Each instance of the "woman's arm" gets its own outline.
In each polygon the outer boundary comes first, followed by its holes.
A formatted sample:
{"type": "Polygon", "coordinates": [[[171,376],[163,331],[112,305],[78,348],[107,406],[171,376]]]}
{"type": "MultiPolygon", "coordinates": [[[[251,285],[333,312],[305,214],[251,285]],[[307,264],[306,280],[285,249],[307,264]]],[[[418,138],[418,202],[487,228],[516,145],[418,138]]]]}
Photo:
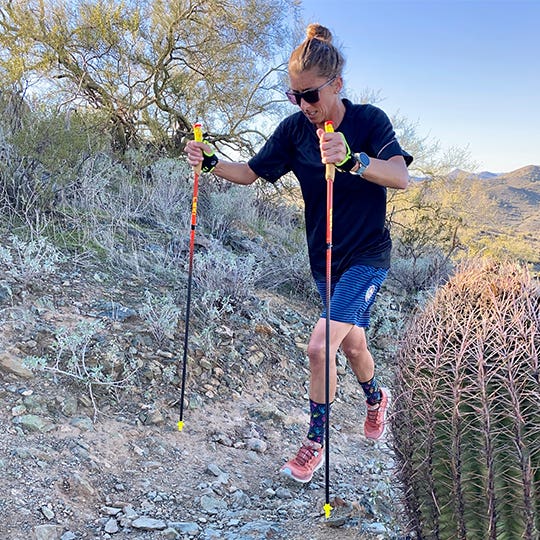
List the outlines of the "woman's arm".
{"type": "Polygon", "coordinates": [[[382,186],[397,189],[405,189],[409,181],[409,175],[405,161],[404,156],[393,156],[387,160],[383,160],[374,158],[370,158],[370,164],[362,175],[364,179],[382,186]]]}
{"type": "MultiPolygon", "coordinates": [[[[258,177],[247,163],[234,162],[230,162],[219,160],[212,173],[222,178],[237,184],[244,185],[251,185],[258,177]]],[[[210,146],[202,142],[190,141],[186,144],[185,151],[187,155],[187,161],[193,168],[203,162],[203,151],[209,154],[214,151],[210,146]]]]}
{"type": "MultiPolygon", "coordinates": [[[[361,178],[385,187],[400,189],[405,189],[409,181],[409,175],[405,160],[402,155],[391,156],[388,160],[378,159],[370,156],[370,164],[364,172],[361,178]]],[[[347,147],[342,134],[338,132],[328,133],[321,129],[317,131],[320,140],[320,144],[322,163],[339,163],[345,159],[347,155],[347,147]]],[[[359,167],[359,163],[352,168],[351,173],[354,173],[359,167]]]]}

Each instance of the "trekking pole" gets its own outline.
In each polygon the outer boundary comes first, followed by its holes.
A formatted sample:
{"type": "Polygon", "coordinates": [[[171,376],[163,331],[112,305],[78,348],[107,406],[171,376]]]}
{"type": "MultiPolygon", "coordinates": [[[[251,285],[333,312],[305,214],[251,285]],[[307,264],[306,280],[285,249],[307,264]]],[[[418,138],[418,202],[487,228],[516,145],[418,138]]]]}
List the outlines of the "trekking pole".
{"type": "MultiPolygon", "coordinates": [[[[330,329],[331,280],[332,242],[333,185],[335,174],[335,164],[326,164],[326,169],[325,173],[327,186],[326,195],[326,306],[325,356],[325,405],[326,415],[325,438],[325,501],[324,510],[326,519],[329,519],[332,508],[329,501],[330,495],[330,398],[330,329]]],[[[334,132],[332,121],[326,121],[325,126],[325,132],[334,132]]]]}
{"type": "MultiPolygon", "coordinates": [[[[199,176],[201,171],[202,163],[194,167],[194,180],[191,213],[191,224],[189,250],[187,296],[185,320],[184,347],[183,355],[181,388],[180,407],[180,417],[177,425],[179,431],[182,431],[184,423],[183,421],[184,403],[185,389],[187,366],[187,359],[189,327],[193,265],[195,235],[197,215],[197,207],[199,176]]],[[[196,123],[193,127],[195,141],[203,142],[202,127],[200,123],[196,123]]]]}

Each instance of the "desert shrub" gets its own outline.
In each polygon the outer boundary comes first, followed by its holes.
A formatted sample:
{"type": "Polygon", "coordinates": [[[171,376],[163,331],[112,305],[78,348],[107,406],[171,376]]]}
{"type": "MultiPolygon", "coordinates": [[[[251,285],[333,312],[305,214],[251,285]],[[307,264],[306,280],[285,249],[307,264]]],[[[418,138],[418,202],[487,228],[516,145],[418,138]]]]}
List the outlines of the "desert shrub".
{"type": "Polygon", "coordinates": [[[202,188],[200,203],[200,222],[202,230],[216,239],[225,243],[230,235],[234,227],[239,228],[250,227],[256,218],[256,209],[255,204],[256,192],[252,189],[244,187],[231,185],[226,185],[212,191],[202,188]]]}
{"type": "Polygon", "coordinates": [[[0,129],[0,145],[3,159],[0,159],[0,188],[4,204],[21,219],[31,224],[42,214],[58,210],[58,204],[66,197],[66,193],[71,192],[77,188],[81,169],[90,155],[101,151],[107,145],[96,126],[96,118],[75,112],[61,113],[36,106],[32,111],[28,110],[16,129],[0,129]]]}
{"type": "Polygon", "coordinates": [[[400,464],[407,508],[418,538],[511,540],[516,538],[537,539],[540,531],[540,365],[540,295],[527,270],[516,263],[474,261],[463,265],[415,318],[407,331],[398,356],[397,396],[393,420],[394,446],[400,464]]]}
{"type": "Polygon", "coordinates": [[[303,298],[309,301],[319,302],[320,298],[314,283],[311,273],[307,251],[303,238],[299,245],[294,249],[281,246],[274,246],[268,253],[264,265],[264,271],[260,273],[260,276],[257,282],[259,286],[285,294],[291,295],[303,298]]]}
{"type": "Polygon", "coordinates": [[[143,199],[148,200],[147,213],[155,220],[169,226],[187,228],[190,222],[192,193],[193,187],[190,181],[192,173],[186,163],[177,159],[165,158],[160,158],[150,165],[147,178],[141,179],[143,199]]]}
{"type": "Polygon", "coordinates": [[[180,310],[170,295],[166,294],[156,295],[146,289],[144,300],[139,310],[139,313],[148,326],[156,342],[159,346],[163,345],[166,339],[173,339],[180,315],[180,310]]]}
{"type": "Polygon", "coordinates": [[[399,242],[396,242],[391,266],[388,277],[388,280],[396,290],[400,291],[401,295],[408,297],[414,301],[416,295],[424,291],[432,291],[447,280],[454,266],[453,261],[447,256],[437,246],[432,246],[429,250],[426,248],[423,254],[417,257],[407,256],[407,253],[400,249],[399,242]]]}
{"type": "Polygon", "coordinates": [[[254,293],[256,280],[260,270],[258,265],[252,255],[238,256],[227,250],[215,242],[209,250],[203,253],[196,253],[194,264],[193,281],[201,290],[218,291],[222,298],[227,298],[234,304],[240,304],[245,300],[250,299],[254,293]]]}
{"type": "Polygon", "coordinates": [[[100,321],[93,321],[81,320],[72,328],[60,327],[54,331],[54,341],[50,355],[39,357],[34,356],[25,358],[25,365],[32,369],[49,373],[56,377],[74,381],[86,389],[94,409],[94,421],[99,413],[99,408],[96,393],[97,389],[115,390],[129,386],[137,371],[135,364],[121,352],[120,348],[115,343],[111,343],[104,347],[102,341],[96,346],[105,329],[104,324],[100,321]]]}
{"type": "Polygon", "coordinates": [[[21,239],[14,235],[10,235],[7,245],[0,246],[0,264],[4,265],[6,269],[5,272],[25,284],[44,278],[56,272],[59,264],[65,261],[65,257],[46,237],[37,237],[27,241],[21,239]]]}

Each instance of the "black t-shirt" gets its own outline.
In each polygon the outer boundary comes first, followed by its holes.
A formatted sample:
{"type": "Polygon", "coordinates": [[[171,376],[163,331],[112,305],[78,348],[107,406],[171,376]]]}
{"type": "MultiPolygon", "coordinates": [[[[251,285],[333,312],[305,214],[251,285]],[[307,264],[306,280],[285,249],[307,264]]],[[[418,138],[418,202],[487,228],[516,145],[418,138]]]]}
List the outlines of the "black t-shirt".
{"type": "MultiPolygon", "coordinates": [[[[315,279],[323,279],[325,275],[326,259],[326,190],[325,167],[321,159],[316,127],[300,111],[283,120],[263,147],[249,162],[251,169],[260,177],[273,183],[291,170],[299,181],[305,205],[306,232],[311,269],[315,279]]],[[[352,265],[363,264],[377,267],[388,268],[390,263],[391,239],[385,224],[386,214],[386,188],[368,181],[357,175],[336,171],[333,194],[332,275],[339,276],[352,265]]],[[[408,166],[413,158],[401,149],[387,115],[380,109],[371,105],[354,105],[344,98],[346,110],[344,117],[337,130],[343,133],[353,153],[365,152],[368,156],[385,160],[396,155],[404,155],[408,166]]]]}

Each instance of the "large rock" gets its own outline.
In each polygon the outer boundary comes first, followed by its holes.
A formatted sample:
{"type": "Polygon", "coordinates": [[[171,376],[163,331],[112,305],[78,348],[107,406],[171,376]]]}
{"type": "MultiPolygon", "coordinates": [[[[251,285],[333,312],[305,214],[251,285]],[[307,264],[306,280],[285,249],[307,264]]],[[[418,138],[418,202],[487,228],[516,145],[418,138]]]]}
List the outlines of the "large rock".
{"type": "Polygon", "coordinates": [[[136,519],[132,522],[132,527],[136,529],[151,531],[156,530],[163,530],[167,528],[167,524],[162,520],[143,516],[136,519]]]}
{"type": "Polygon", "coordinates": [[[29,379],[35,376],[32,371],[23,365],[23,363],[14,355],[7,351],[0,352],[0,368],[4,371],[15,375],[21,378],[29,379]]]}
{"type": "Polygon", "coordinates": [[[54,425],[53,425],[48,421],[39,416],[32,414],[28,414],[24,415],[18,416],[13,419],[13,423],[21,426],[22,430],[26,432],[46,432],[54,429],[54,425]]]}
{"type": "Polygon", "coordinates": [[[35,540],[60,540],[61,536],[63,532],[63,527],[58,525],[39,525],[34,528],[34,532],[35,540]]]}

